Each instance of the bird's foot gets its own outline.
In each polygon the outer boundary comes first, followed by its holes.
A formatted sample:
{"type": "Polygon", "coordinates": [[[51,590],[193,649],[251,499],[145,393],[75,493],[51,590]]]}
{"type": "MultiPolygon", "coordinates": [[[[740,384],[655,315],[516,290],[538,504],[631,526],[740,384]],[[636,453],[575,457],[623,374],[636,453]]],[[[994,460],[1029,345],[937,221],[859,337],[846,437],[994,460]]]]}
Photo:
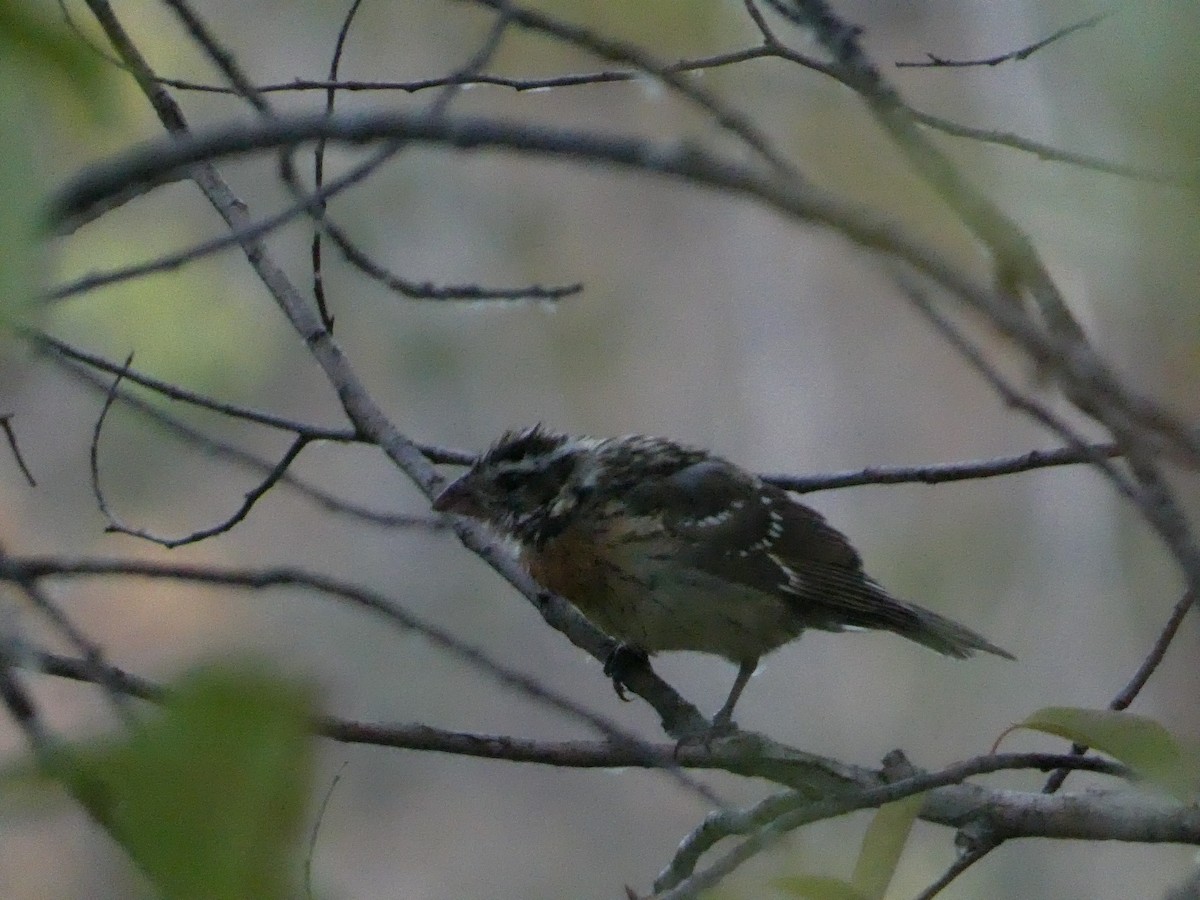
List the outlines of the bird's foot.
{"type": "Polygon", "coordinates": [[[739,731],[738,726],[728,716],[722,717],[719,713],[707,727],[683,736],[677,741],[674,751],[674,758],[678,761],[680,753],[684,748],[693,745],[702,745],[706,753],[711,751],[713,741],[732,736],[739,731]]]}
{"type": "Polygon", "coordinates": [[[603,672],[612,679],[613,688],[622,701],[629,702],[629,698],[626,693],[626,679],[633,671],[648,664],[648,655],[646,651],[635,646],[624,643],[617,643],[609,654],[604,664],[603,672]]]}

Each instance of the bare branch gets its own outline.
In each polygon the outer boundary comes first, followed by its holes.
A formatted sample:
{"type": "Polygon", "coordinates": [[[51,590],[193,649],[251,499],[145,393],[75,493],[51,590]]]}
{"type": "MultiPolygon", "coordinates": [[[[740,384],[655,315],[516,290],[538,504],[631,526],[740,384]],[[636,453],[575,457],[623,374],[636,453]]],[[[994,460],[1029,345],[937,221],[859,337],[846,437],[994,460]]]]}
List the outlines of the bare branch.
{"type": "MultiPolygon", "coordinates": [[[[85,660],[43,651],[37,653],[35,659],[37,671],[53,676],[83,683],[98,683],[97,675],[85,660]]],[[[130,673],[116,666],[106,664],[104,677],[125,695],[157,704],[164,702],[169,694],[166,689],[150,680],[130,673]]]]}
{"type": "MultiPolygon", "coordinates": [[[[401,91],[411,93],[442,87],[451,83],[467,86],[485,85],[506,88],[521,93],[573,87],[636,82],[646,76],[638,70],[602,70],[594,72],[523,78],[481,74],[466,78],[451,76],[404,81],[341,81],[296,79],[290,82],[255,86],[260,93],[336,90],[359,92],[401,91]]],[[[1065,150],[1009,132],[972,127],[907,106],[915,122],[949,135],[1028,153],[1044,161],[1062,163],[1083,169],[1145,182],[1178,186],[1194,185],[1196,174],[1159,171],[1117,162],[1083,153],[1065,150]]],[[[841,80],[832,67],[782,46],[759,45],[741,50],[681,61],[666,67],[668,71],[687,73],[719,68],[750,61],[775,58],[803,65],[822,74],[841,80]]],[[[234,94],[233,88],[159,77],[161,84],[182,90],[234,94]]]]}
{"type": "Polygon", "coordinates": [[[583,27],[567,23],[533,10],[518,6],[510,0],[468,0],[476,5],[506,11],[515,25],[540,32],[580,48],[600,58],[613,62],[631,65],[656,79],[709,114],[717,125],[734,135],[770,163],[777,173],[799,181],[804,180],[793,164],[773,147],[768,138],[740,111],[728,106],[710,91],[684,78],[671,66],[654,59],[637,46],[612,39],[583,27]]]}
{"type": "Polygon", "coordinates": [[[815,188],[770,178],[687,145],[662,146],[635,138],[549,130],[478,119],[453,120],[391,112],[372,112],[355,115],[280,117],[248,127],[235,125],[208,135],[163,144],[91,170],[60,191],[51,216],[57,222],[81,213],[132,181],[153,182],[182,167],[209,160],[300,143],[322,137],[356,143],[387,138],[432,142],[462,150],[496,147],[520,153],[583,159],[669,176],[747,196],[796,219],[830,227],[860,246],[903,260],[982,313],[999,332],[1018,343],[1037,365],[1054,370],[1075,395],[1095,398],[1105,419],[1122,416],[1149,428],[1192,462],[1200,458],[1200,437],[1149,398],[1133,395],[1090,353],[1078,352],[1077,341],[1038,328],[1009,297],[996,294],[972,282],[931,248],[916,241],[896,227],[815,188]]]}
{"type": "MultiPolygon", "coordinates": [[[[509,688],[590,726],[616,745],[643,746],[643,742],[625,729],[533,678],[493,659],[489,654],[413,614],[384,595],[330,577],[293,568],[253,569],[233,569],[199,565],[169,565],[138,560],[0,556],[0,580],[24,585],[46,579],[75,579],[97,577],[148,578],[251,590],[279,588],[300,588],[369,610],[401,629],[417,633],[443,652],[509,688]]],[[[664,695],[674,696],[680,708],[690,708],[695,728],[706,721],[692,708],[687,706],[670,687],[650,674],[664,695]]],[[[579,617],[578,629],[590,631],[597,648],[610,647],[612,642],[579,617]]],[[[717,802],[711,791],[687,780],[688,789],[702,793],[710,802],[717,802]]],[[[677,765],[667,768],[678,779],[677,765]]]]}
{"type": "MultiPolygon", "coordinates": [[[[359,432],[378,444],[393,462],[428,496],[442,483],[442,477],[435,471],[418,446],[399,432],[363,389],[349,363],[314,312],[304,302],[298,290],[260,242],[247,241],[242,245],[249,263],[337,389],[345,409],[359,432]]],[[[465,523],[459,523],[455,530],[463,544],[490,564],[533,603],[547,622],[598,659],[606,658],[613,645],[563,599],[546,594],[495,538],[465,523]]],[[[186,131],[186,124],[175,102],[153,84],[151,70],[126,34],[105,0],[87,0],[123,59],[137,73],[139,85],[147,95],[164,125],[173,132],[186,131]]],[[[655,707],[669,733],[690,734],[705,727],[703,716],[645,667],[627,685],[655,707]]],[[[210,162],[201,162],[192,169],[192,177],[232,229],[246,225],[245,206],[236,198],[210,162]]]]}
{"type": "Polygon", "coordinates": [[[950,60],[927,52],[928,60],[919,62],[895,62],[896,68],[989,67],[993,67],[1009,61],[1023,61],[1042,49],[1074,33],[1093,27],[1111,15],[1111,11],[1105,11],[1078,22],[1061,28],[1049,35],[1024,47],[989,57],[973,60],[950,60]]]}
{"type": "MultiPolygon", "coordinates": [[[[334,318],[328,307],[323,278],[322,243],[322,229],[316,228],[313,235],[310,250],[313,294],[322,321],[326,330],[332,332],[334,325],[334,318]]],[[[361,4],[361,0],[353,0],[344,17],[338,32],[329,69],[328,80],[336,81],[347,36],[361,4]]],[[[325,141],[319,140],[313,150],[313,166],[314,184],[319,189],[324,182],[325,141]]],[[[336,88],[326,89],[325,113],[330,116],[334,111],[336,88]]],[[[328,206],[323,199],[319,205],[319,214],[323,217],[328,206]]],[[[358,171],[369,172],[376,168],[360,166],[358,171]]]]}
{"type": "Polygon", "coordinates": [[[1008,132],[966,126],[935,115],[908,107],[915,122],[951,136],[1007,148],[1031,154],[1042,160],[1063,163],[1079,168],[1150,183],[1183,187],[1195,186],[1199,172],[1169,172],[1115,162],[1087,154],[1064,150],[1008,132]]]}
{"type": "MultiPolygon", "coordinates": [[[[284,477],[292,463],[310,442],[308,438],[300,436],[295,438],[280,460],[267,474],[261,482],[245,494],[242,504],[227,518],[215,524],[176,538],[163,537],[143,528],[128,526],[116,519],[107,505],[100,489],[96,465],[93,463],[93,488],[99,504],[109,523],[105,530],[112,533],[119,533],[149,541],[169,549],[201,541],[227,532],[244,520],[257,502],[284,477]]],[[[92,459],[96,460],[96,442],[100,433],[97,427],[93,448],[92,459]]]]}
{"type": "Polygon", "coordinates": [[[110,388],[94,427],[89,453],[92,490],[99,509],[108,521],[106,531],[120,533],[144,539],[168,548],[196,542],[226,532],[244,519],[257,501],[280,480],[292,462],[312,439],[304,435],[298,435],[280,461],[259,485],[246,494],[243,504],[227,519],[211,527],[199,530],[181,538],[164,538],[144,529],[127,526],[120,522],[109,506],[100,483],[99,460],[99,445],[101,433],[109,411],[117,396],[117,390],[133,358],[132,352],[110,388]]]}
{"type": "MultiPolygon", "coordinates": [[[[116,392],[120,401],[189,444],[211,455],[231,461],[264,476],[272,470],[275,464],[247,451],[207,434],[138,397],[121,385],[116,392]]],[[[393,528],[419,528],[438,530],[448,528],[448,523],[442,518],[379,511],[349,502],[298,477],[289,471],[279,481],[309,498],[327,512],[348,516],[379,526],[393,528]]],[[[110,386],[84,366],[53,352],[44,355],[72,377],[103,396],[107,394],[110,386]]],[[[439,463],[471,457],[462,451],[447,451],[442,448],[427,447],[431,460],[439,463]]]]}
{"type": "MultiPolygon", "coordinates": [[[[357,435],[350,429],[332,429],[315,426],[205,396],[171,383],[128,369],[97,355],[89,353],[41,332],[27,331],[21,334],[37,348],[51,355],[60,355],[114,375],[122,374],[122,379],[136,383],[169,398],[238,419],[304,436],[312,440],[320,440],[338,443],[369,443],[364,437],[357,435]]],[[[416,443],[422,454],[432,463],[459,465],[469,465],[475,460],[475,454],[467,451],[421,443],[416,443]]]]}
{"type": "Polygon", "coordinates": [[[678,900],[693,898],[796,828],[864,808],[873,808],[911,795],[930,792],[920,816],[927,820],[956,826],[973,818],[984,818],[1002,839],[1029,836],[1030,823],[1036,823],[1039,836],[1066,839],[1093,839],[1103,834],[1105,838],[1143,842],[1200,843],[1200,810],[1171,800],[1129,791],[1094,791],[1083,795],[1053,796],[1005,791],[994,793],[972,785],[953,791],[937,790],[980,774],[1014,768],[1055,766],[1047,756],[1030,766],[1022,753],[1013,757],[983,756],[946,767],[938,772],[917,774],[843,795],[814,801],[794,794],[776,795],[743,812],[710,814],[707,831],[703,825],[681,848],[677,861],[656,880],[655,900],[678,900]],[[747,833],[751,836],[706,869],[681,879],[680,875],[691,872],[701,853],[726,834],[747,833]],[[971,815],[962,804],[983,801],[971,815]],[[1173,823],[1162,832],[1156,830],[1165,819],[1173,823]],[[1080,802],[1087,804],[1087,814],[1078,814],[1080,802]]]}
{"type": "Polygon", "coordinates": [[[36,581],[29,581],[18,585],[28,600],[67,640],[82,656],[79,662],[88,679],[102,688],[105,695],[117,713],[127,725],[133,722],[128,708],[126,694],[122,689],[122,684],[110,677],[110,668],[99,645],[71,620],[61,608],[36,581]]]}
{"type": "MultiPolygon", "coordinates": [[[[233,246],[260,239],[290,221],[306,213],[313,202],[322,202],[362,180],[371,171],[360,167],[325,185],[277,214],[233,230],[226,234],[156,259],[99,273],[92,273],[67,284],[49,290],[42,296],[45,301],[60,301],[108,285],[142,277],[149,274],[174,270],[233,246]]],[[[436,299],[457,299],[451,293],[436,299]]]]}
{"type": "Polygon", "coordinates": [[[880,127],[889,135],[913,168],[990,251],[996,270],[996,283],[1012,293],[1010,303],[1016,307],[1020,292],[1025,291],[1036,301],[1049,331],[1074,350],[1086,344],[1084,333],[1065,303],[1027,235],[987,196],[967,181],[947,157],[921,134],[897,91],[884,77],[859,42],[860,29],[841,20],[824,0],[766,0],[772,9],[809,31],[833,57],[834,66],[842,72],[843,82],[857,92],[880,127]]]}
{"type": "Polygon", "coordinates": [[[929,321],[950,346],[956,350],[987,382],[1007,404],[1025,413],[1064,439],[1072,450],[1085,456],[1091,464],[1105,474],[1118,492],[1140,508],[1144,500],[1136,485],[1110,461],[1111,454],[1102,451],[1091,444],[1073,427],[1043,404],[1017,389],[988,361],[979,346],[968,338],[954,323],[934,307],[927,296],[915,285],[900,274],[896,279],[902,291],[917,310],[929,321]]]}
{"type": "Polygon", "coordinates": [[[36,487],[37,483],[25,462],[19,448],[11,422],[13,415],[9,413],[0,415],[0,428],[3,432],[20,470],[31,487],[36,487]]]}
{"type": "MultiPolygon", "coordinates": [[[[348,261],[390,289],[412,299],[431,300],[555,300],[579,292],[583,286],[579,284],[547,288],[538,285],[509,289],[484,288],[478,285],[436,286],[430,283],[420,284],[396,275],[377,265],[351,241],[344,231],[325,216],[325,202],[304,190],[286,148],[280,158],[281,175],[303,208],[334,241],[348,261]]],[[[165,0],[183,22],[189,33],[230,82],[237,94],[241,96],[261,115],[269,117],[274,113],[267,99],[259,92],[228,50],[216,38],[186,0],[165,0]]],[[[400,149],[400,144],[393,144],[353,169],[342,180],[360,181],[373,172],[400,149]]],[[[316,296],[322,319],[328,331],[333,318],[324,307],[323,286],[316,296]]],[[[321,186],[318,180],[316,187],[318,192],[321,186]]]]}
{"type": "MultiPolygon", "coordinates": [[[[700,742],[625,745],[604,741],[541,741],[509,736],[450,731],[421,724],[371,723],[326,716],[314,725],[316,733],[340,742],[402,749],[423,750],[490,759],[540,764],[571,768],[610,768],[619,767],[660,768],[675,761],[686,767],[725,770],[741,774],[757,774],[753,768],[748,769],[743,742],[720,739],[707,746],[700,742]]],[[[994,771],[1028,769],[1047,772],[1060,766],[1129,779],[1129,768],[1099,757],[1079,757],[1042,753],[990,754],[965,763],[967,773],[957,780],[994,771]]],[[[40,672],[85,683],[97,683],[97,676],[85,660],[42,651],[36,656],[40,672]]],[[[120,685],[126,694],[157,703],[165,701],[168,693],[159,685],[110,666],[105,676],[120,685]]],[[[858,770],[855,782],[844,782],[843,789],[880,786],[881,773],[868,769],[858,770]]],[[[767,808],[774,809],[776,815],[804,800],[793,791],[775,796],[767,808]]],[[[721,818],[733,823],[740,814],[730,809],[721,818]]],[[[746,833],[742,830],[726,829],[720,836],[746,833]]],[[[830,771],[840,765],[829,759],[830,771]]],[[[704,827],[711,832],[713,824],[704,827]]]]}
{"type": "MultiPolygon", "coordinates": [[[[520,78],[481,73],[451,75],[404,81],[333,80],[332,74],[328,80],[297,79],[284,83],[257,85],[256,90],[260,93],[320,91],[381,92],[397,91],[412,93],[442,88],[448,85],[470,86],[483,85],[507,88],[519,93],[536,92],[559,88],[635,82],[645,78],[646,72],[636,69],[622,69],[570,74],[537,78],[520,78]]],[[[725,67],[746,61],[765,58],[772,54],[762,46],[680,61],[664,66],[662,70],[673,73],[685,73],[725,67]]],[[[219,85],[204,84],[186,80],[159,77],[159,83],[179,90],[226,94],[237,94],[234,89],[219,85]]]]}
{"type": "Polygon", "coordinates": [[[339,443],[363,442],[363,438],[348,429],[331,429],[318,427],[235,404],[213,399],[173,384],[133,370],[127,365],[116,364],[102,357],[82,350],[44,333],[30,331],[23,334],[29,341],[39,348],[88,365],[99,370],[118,376],[118,381],[127,379],[171,399],[216,412],[227,417],[293,433],[311,440],[322,440],[339,443]]]}
{"type": "Polygon", "coordinates": [[[976,847],[959,854],[952,864],[933,882],[918,894],[914,900],[930,900],[961,875],[969,868],[986,856],[997,845],[976,847]]]}
{"type": "Polygon", "coordinates": [[[1071,446],[1040,450],[1031,450],[1018,455],[920,466],[874,466],[858,470],[810,475],[764,474],[762,479],[793,492],[802,493],[875,484],[921,483],[931,485],[964,480],[970,480],[1021,473],[1065,465],[1090,464],[1096,456],[1111,458],[1120,456],[1120,450],[1115,443],[1087,443],[1082,449],[1071,446]]]}
{"type": "MultiPolygon", "coordinates": [[[[356,245],[342,229],[324,216],[324,203],[316,219],[320,227],[314,235],[311,251],[314,289],[319,311],[327,330],[332,330],[332,315],[328,312],[321,269],[321,235],[327,233],[348,263],[386,288],[409,298],[427,300],[558,300],[583,291],[582,282],[550,287],[531,285],[513,289],[487,288],[476,285],[437,286],[430,283],[418,283],[398,275],[376,262],[356,245]]],[[[444,115],[449,104],[462,88],[463,81],[485,66],[498,48],[500,40],[511,19],[506,10],[501,12],[480,49],[463,67],[446,79],[443,89],[428,111],[431,116],[444,115]]],[[[353,171],[370,173],[404,149],[404,141],[391,141],[372,158],[353,171]]],[[[330,75],[331,80],[335,77],[342,42],[357,8],[355,3],[344,21],[330,75]]],[[[314,153],[315,180],[318,187],[321,182],[326,141],[318,140],[314,153]]],[[[281,171],[286,182],[298,191],[299,185],[289,157],[285,156],[281,171]]],[[[334,107],[334,88],[328,91],[326,114],[332,115],[334,107]]]]}
{"type": "Polygon", "coordinates": [[[108,522],[106,531],[120,533],[144,539],[168,548],[189,544],[226,532],[245,518],[258,500],[280,480],[296,457],[312,439],[304,435],[298,435],[280,461],[259,485],[246,494],[242,505],[227,519],[211,527],[199,530],[181,538],[164,538],[144,529],[126,526],[117,519],[108,504],[100,483],[99,464],[99,445],[101,433],[108,413],[117,396],[117,390],[133,358],[130,353],[122,370],[117,375],[108,392],[94,428],[89,453],[92,490],[98,506],[108,522]]]}

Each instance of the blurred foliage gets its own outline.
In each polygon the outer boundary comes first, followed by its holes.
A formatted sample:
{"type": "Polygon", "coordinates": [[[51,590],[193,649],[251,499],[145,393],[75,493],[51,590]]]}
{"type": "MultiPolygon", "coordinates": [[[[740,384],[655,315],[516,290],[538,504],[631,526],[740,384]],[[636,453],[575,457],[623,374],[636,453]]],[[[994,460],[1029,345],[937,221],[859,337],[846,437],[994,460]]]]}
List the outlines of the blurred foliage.
{"type": "Polygon", "coordinates": [[[1191,165],[1195,165],[1195,146],[1200,137],[1200,116],[1196,115],[1200,101],[1194,87],[1200,79],[1200,59],[1194,51],[1200,39],[1200,20],[1195,3],[1185,0],[1164,0],[1160,2],[1129,7],[1112,16],[1107,25],[1090,38],[1086,61],[1092,62],[1091,74],[1103,82],[1115,112],[1126,118],[1126,127],[1143,141],[1191,165]],[[1105,66],[1094,66],[1097,58],[1106,60],[1105,66]]]}
{"type": "Polygon", "coordinates": [[[1047,707],[1038,710],[1014,727],[1045,732],[1088,746],[1114,757],[1132,768],[1149,782],[1186,802],[1194,798],[1200,785],[1200,748],[1177,737],[1154,719],[1125,712],[1067,707],[1047,707]]]}
{"type": "Polygon", "coordinates": [[[865,833],[852,878],[849,882],[837,878],[804,874],[784,876],[772,882],[784,895],[812,900],[880,900],[885,896],[911,832],[913,824],[924,802],[923,792],[883,806],[876,811],[865,833]]]}
{"type": "Polygon", "coordinates": [[[870,900],[867,896],[845,881],[829,877],[805,875],[793,875],[777,879],[772,883],[787,896],[807,900],[870,900]]]}
{"type": "Polygon", "coordinates": [[[45,181],[40,167],[37,129],[31,126],[41,121],[48,113],[63,113],[63,103],[70,103],[87,110],[90,116],[101,117],[112,108],[101,60],[61,24],[46,19],[44,5],[18,0],[0,0],[0,83],[9,87],[0,92],[0,144],[6,151],[0,158],[0,295],[0,321],[10,322],[27,313],[27,306],[41,280],[42,259],[38,249],[45,181]]]}
{"type": "MultiPolygon", "coordinates": [[[[1113,12],[1081,41],[1065,45],[1054,57],[1055,90],[1050,93],[1056,142],[1174,176],[1178,182],[1159,186],[1120,179],[1091,179],[1086,190],[1073,178],[1046,179],[1046,191],[1053,192],[1056,209],[1077,211],[1077,222],[1062,233],[1072,238],[1074,263],[1096,273],[1088,302],[1108,304],[1130,359],[1162,366],[1145,381],[1186,414],[1195,415],[1197,409],[1191,383],[1200,369],[1200,307],[1193,300],[1200,288],[1200,269],[1194,263],[1200,232],[1200,96],[1194,87],[1200,80],[1200,7],[1190,0],[1163,0],[1153,3],[1114,5],[1113,12]]],[[[1044,21],[1055,11],[1038,10],[1044,21]]]]}
{"type": "MultiPolygon", "coordinates": [[[[273,305],[259,292],[249,290],[233,256],[196,261],[181,269],[126,281],[55,304],[48,315],[55,334],[118,361],[132,349],[136,352],[135,368],[206,393],[253,392],[276,363],[278,350],[291,335],[281,318],[269,316],[273,305]]],[[[212,237],[192,215],[161,217],[148,204],[145,213],[119,227],[89,229],[74,236],[60,253],[58,269],[73,276],[81,271],[110,268],[151,260],[212,237]]]]}
{"type": "Polygon", "coordinates": [[[879,900],[884,896],[897,868],[902,853],[908,841],[914,822],[924,803],[925,796],[922,792],[882,806],[874,815],[865,835],[852,880],[854,886],[862,895],[870,900],[879,900]]]}
{"type": "Polygon", "coordinates": [[[311,781],[310,726],[313,709],[310,693],[251,666],[204,669],[178,682],[163,708],[134,725],[124,739],[98,749],[94,744],[56,750],[49,761],[52,772],[121,845],[162,896],[176,900],[270,900],[295,896],[296,848],[311,781]]]}
{"type": "Polygon", "coordinates": [[[85,45],[60,21],[51,21],[45,17],[47,6],[21,0],[0,0],[0,59],[17,59],[30,81],[24,83],[38,85],[57,82],[66,83],[77,97],[98,115],[111,110],[109,93],[103,79],[105,66],[101,58],[85,45]]]}

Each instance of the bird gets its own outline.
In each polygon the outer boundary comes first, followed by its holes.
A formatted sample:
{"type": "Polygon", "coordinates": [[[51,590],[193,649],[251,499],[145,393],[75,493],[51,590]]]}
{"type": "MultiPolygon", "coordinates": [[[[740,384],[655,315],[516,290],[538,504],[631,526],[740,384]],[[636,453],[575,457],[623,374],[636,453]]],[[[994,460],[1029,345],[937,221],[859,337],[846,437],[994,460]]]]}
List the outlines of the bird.
{"type": "Polygon", "coordinates": [[[1012,654],[950,618],[897,598],[865,573],[861,557],[846,536],[788,491],[710,452],[668,439],[638,434],[607,438],[567,435],[539,425],[506,432],[433,499],[433,510],[476,519],[516,544],[521,565],[541,585],[563,597],[617,644],[605,667],[622,697],[621,666],[661,651],[697,651],[723,657],[739,667],[731,692],[711,722],[714,732],[733,727],[732,712],[762,656],[798,638],[805,631],[883,630],[895,633],[950,657],[964,658],[981,651],[1012,660],[1012,654]]]}

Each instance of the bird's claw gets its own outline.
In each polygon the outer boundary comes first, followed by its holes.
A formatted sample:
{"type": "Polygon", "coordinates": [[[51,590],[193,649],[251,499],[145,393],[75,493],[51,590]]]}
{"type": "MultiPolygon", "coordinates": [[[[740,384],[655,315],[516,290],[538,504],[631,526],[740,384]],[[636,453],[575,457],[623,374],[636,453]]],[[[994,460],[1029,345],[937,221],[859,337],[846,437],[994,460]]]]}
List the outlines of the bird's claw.
{"type": "Polygon", "coordinates": [[[642,649],[623,643],[618,643],[611,651],[605,661],[603,669],[605,675],[611,677],[614,690],[622,701],[629,702],[630,699],[626,692],[626,679],[632,671],[648,664],[648,654],[642,649]]]}

